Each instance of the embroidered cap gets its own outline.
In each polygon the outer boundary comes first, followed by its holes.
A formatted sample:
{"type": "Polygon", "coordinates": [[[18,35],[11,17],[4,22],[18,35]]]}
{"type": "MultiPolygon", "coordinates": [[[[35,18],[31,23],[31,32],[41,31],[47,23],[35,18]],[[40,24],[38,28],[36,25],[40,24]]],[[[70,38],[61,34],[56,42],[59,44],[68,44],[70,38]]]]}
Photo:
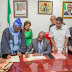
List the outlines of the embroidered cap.
{"type": "Polygon", "coordinates": [[[22,22],[21,22],[20,18],[17,18],[13,23],[13,25],[17,27],[21,27],[22,26],[22,22]]]}

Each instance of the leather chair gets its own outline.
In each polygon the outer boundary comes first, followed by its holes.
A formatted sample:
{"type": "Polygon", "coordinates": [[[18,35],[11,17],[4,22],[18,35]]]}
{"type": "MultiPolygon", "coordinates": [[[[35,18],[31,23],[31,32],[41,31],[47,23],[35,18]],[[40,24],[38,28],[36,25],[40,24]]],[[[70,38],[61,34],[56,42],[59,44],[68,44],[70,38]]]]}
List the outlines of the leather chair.
{"type": "Polygon", "coordinates": [[[46,39],[50,40],[51,52],[52,53],[53,52],[52,49],[52,44],[49,36],[49,32],[45,32],[46,35],[45,36],[46,39]]]}

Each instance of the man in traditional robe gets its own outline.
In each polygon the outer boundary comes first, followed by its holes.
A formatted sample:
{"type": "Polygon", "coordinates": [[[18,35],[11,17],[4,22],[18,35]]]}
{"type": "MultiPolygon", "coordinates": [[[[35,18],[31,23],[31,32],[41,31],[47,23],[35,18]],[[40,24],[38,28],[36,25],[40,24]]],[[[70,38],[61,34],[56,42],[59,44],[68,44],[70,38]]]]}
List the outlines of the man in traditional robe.
{"type": "Polygon", "coordinates": [[[2,57],[9,58],[12,56],[10,55],[17,55],[21,56],[23,52],[24,54],[26,51],[26,45],[24,32],[21,28],[22,24],[20,18],[18,18],[13,22],[13,26],[5,29],[3,32],[2,36],[1,45],[1,51],[2,57]]]}

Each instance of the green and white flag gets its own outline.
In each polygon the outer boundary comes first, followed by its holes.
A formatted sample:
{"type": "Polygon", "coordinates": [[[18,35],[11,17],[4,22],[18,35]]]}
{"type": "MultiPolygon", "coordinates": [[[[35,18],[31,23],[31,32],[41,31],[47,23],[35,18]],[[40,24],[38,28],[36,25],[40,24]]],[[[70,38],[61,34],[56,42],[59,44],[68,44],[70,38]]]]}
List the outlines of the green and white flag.
{"type": "Polygon", "coordinates": [[[64,3],[64,11],[66,11],[66,3],[64,3]]]}
{"type": "Polygon", "coordinates": [[[10,1],[8,0],[8,15],[7,20],[10,27],[10,18],[11,10],[10,5],[10,1]]]}

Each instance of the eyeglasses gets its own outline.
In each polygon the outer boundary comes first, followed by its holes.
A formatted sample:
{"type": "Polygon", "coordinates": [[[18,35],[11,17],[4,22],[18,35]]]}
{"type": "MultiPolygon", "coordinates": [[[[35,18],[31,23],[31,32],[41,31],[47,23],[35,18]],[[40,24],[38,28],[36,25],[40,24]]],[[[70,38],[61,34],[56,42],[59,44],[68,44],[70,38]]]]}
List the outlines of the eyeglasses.
{"type": "Polygon", "coordinates": [[[72,8],[72,7],[66,7],[68,8],[72,8]]]}
{"type": "Polygon", "coordinates": [[[61,23],[56,23],[57,25],[61,25],[61,23]]]}
{"type": "Polygon", "coordinates": [[[37,39],[43,40],[44,38],[37,37],[39,38],[37,39]]]}

